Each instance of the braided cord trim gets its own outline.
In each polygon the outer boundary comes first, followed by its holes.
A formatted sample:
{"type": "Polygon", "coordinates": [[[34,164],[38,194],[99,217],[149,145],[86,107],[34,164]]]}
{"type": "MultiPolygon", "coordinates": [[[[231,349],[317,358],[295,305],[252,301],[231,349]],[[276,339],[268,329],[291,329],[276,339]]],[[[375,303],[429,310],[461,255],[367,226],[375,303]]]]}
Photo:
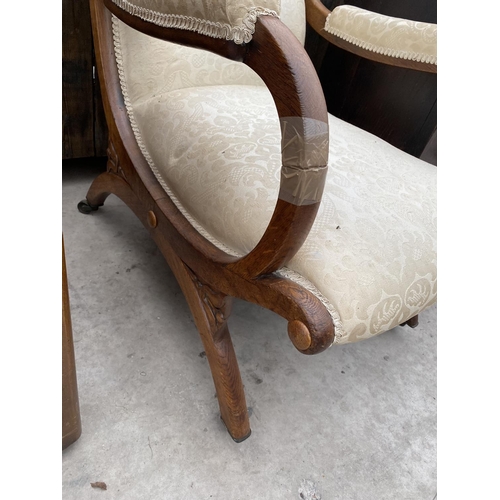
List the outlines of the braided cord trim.
{"type": "Polygon", "coordinates": [[[336,8],[329,14],[326,20],[324,30],[349,43],[365,50],[391,57],[437,65],[437,25],[429,23],[418,22],[381,15],[352,6],[344,5],[336,8]]]}
{"type": "Polygon", "coordinates": [[[112,0],[114,4],[130,14],[138,17],[143,20],[162,27],[179,29],[191,31],[214,38],[218,38],[233,41],[237,44],[242,44],[250,42],[255,31],[255,25],[259,16],[267,15],[278,17],[278,14],[274,11],[269,9],[258,7],[249,9],[241,22],[241,26],[233,26],[228,23],[215,22],[208,20],[184,15],[163,13],[136,5],[126,0],[112,0]]]}

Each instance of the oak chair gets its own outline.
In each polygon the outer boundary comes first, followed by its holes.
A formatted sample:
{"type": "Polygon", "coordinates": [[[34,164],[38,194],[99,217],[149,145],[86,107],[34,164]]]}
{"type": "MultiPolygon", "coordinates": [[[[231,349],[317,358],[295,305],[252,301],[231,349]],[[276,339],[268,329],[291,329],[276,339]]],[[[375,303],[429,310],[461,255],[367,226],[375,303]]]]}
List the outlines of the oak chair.
{"type": "Polygon", "coordinates": [[[177,279],[192,312],[206,352],[217,393],[222,418],[232,438],[239,443],[251,434],[242,381],[227,325],[234,296],[273,310],[288,321],[288,334],[295,347],[304,354],[315,354],[337,344],[370,338],[400,325],[417,326],[417,315],[436,301],[436,220],[435,167],[403,153],[383,141],[328,114],[319,80],[303,47],[306,22],[331,42],[377,61],[435,73],[436,26],[391,18],[343,5],[330,13],[319,1],[287,0],[195,0],[90,0],[98,70],[109,131],[107,171],[96,178],[78,209],[83,213],[94,213],[111,193],[124,200],[149,231],[177,279]]]}

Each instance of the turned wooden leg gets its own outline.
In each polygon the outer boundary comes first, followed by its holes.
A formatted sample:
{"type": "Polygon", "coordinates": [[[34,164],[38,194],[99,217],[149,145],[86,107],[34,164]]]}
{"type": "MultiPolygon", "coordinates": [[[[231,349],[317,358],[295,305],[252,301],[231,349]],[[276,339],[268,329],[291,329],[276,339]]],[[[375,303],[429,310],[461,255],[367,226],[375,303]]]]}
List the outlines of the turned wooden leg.
{"type": "Polygon", "coordinates": [[[241,442],[250,436],[251,432],[243,385],[235,353],[227,325],[227,320],[231,312],[232,298],[215,291],[207,285],[200,282],[196,276],[178,257],[170,255],[168,261],[186,297],[202,340],[211,371],[216,390],[222,419],[234,441],[241,442]]]}

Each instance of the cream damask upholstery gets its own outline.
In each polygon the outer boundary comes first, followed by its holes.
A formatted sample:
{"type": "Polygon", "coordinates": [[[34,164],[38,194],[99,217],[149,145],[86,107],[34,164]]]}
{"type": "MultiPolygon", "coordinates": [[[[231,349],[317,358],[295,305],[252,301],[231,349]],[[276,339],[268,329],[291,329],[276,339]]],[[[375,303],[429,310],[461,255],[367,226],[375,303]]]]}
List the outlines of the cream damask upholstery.
{"type": "MultiPolygon", "coordinates": [[[[264,85],[259,76],[246,65],[231,61],[206,51],[197,50],[175,44],[163,42],[140,33],[124,24],[116,21],[114,30],[116,40],[115,53],[120,63],[120,67],[127,72],[126,84],[129,101],[136,103],[154,96],[180,88],[210,85],[264,85]]],[[[300,41],[304,44],[306,19],[303,0],[290,0],[282,4],[280,17],[300,41]]]]}
{"type": "MultiPolygon", "coordinates": [[[[125,102],[137,141],[155,175],[181,211],[202,234],[220,248],[234,255],[243,255],[254,247],[262,235],[272,215],[279,189],[281,161],[279,120],[272,97],[258,76],[247,67],[212,54],[153,39],[137,32],[115,19],[113,25],[117,60],[125,102]]],[[[294,258],[278,272],[311,290],[325,305],[330,312],[336,328],[334,343],[348,343],[371,337],[402,323],[436,301],[436,219],[435,167],[402,152],[374,136],[329,115],[330,143],[327,183],[317,218],[305,243],[294,258]]],[[[302,26],[295,34],[303,42],[303,3],[302,9],[288,10],[289,27],[302,26]]]]}
{"type": "Polygon", "coordinates": [[[277,16],[280,10],[280,0],[193,0],[189,1],[183,0],[112,0],[115,4],[124,10],[144,20],[164,27],[191,30],[211,37],[227,39],[239,44],[250,42],[254,30],[257,17],[263,15],[272,15],[277,16]]]}
{"type": "Polygon", "coordinates": [[[416,61],[437,64],[437,24],[419,22],[386,16],[349,5],[343,5],[335,8],[327,17],[324,29],[329,33],[366,50],[389,56],[416,61]]]}

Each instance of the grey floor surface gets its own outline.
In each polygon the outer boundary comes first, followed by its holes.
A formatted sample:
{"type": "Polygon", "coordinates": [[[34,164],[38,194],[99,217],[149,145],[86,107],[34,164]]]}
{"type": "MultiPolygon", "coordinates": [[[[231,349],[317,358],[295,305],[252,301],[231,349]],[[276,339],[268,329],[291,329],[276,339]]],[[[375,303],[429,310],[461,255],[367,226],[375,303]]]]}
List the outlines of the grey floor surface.
{"type": "Polygon", "coordinates": [[[399,327],[373,339],[332,349],[310,358],[297,352],[287,337],[285,321],[272,312],[237,300],[229,323],[251,414],[252,437],[240,444],[233,443],[219,418],[218,406],[208,364],[186,302],[172,274],[146,230],[124,204],[112,195],[99,211],[85,217],[76,208],[100,168],[83,162],[63,168],[63,222],[83,433],[79,439],[62,453],[62,491],[64,500],[108,499],[277,500],[434,500],[436,492],[436,307],[423,312],[416,330],[399,327]],[[92,489],[90,482],[105,481],[108,490],[92,489]]]}

